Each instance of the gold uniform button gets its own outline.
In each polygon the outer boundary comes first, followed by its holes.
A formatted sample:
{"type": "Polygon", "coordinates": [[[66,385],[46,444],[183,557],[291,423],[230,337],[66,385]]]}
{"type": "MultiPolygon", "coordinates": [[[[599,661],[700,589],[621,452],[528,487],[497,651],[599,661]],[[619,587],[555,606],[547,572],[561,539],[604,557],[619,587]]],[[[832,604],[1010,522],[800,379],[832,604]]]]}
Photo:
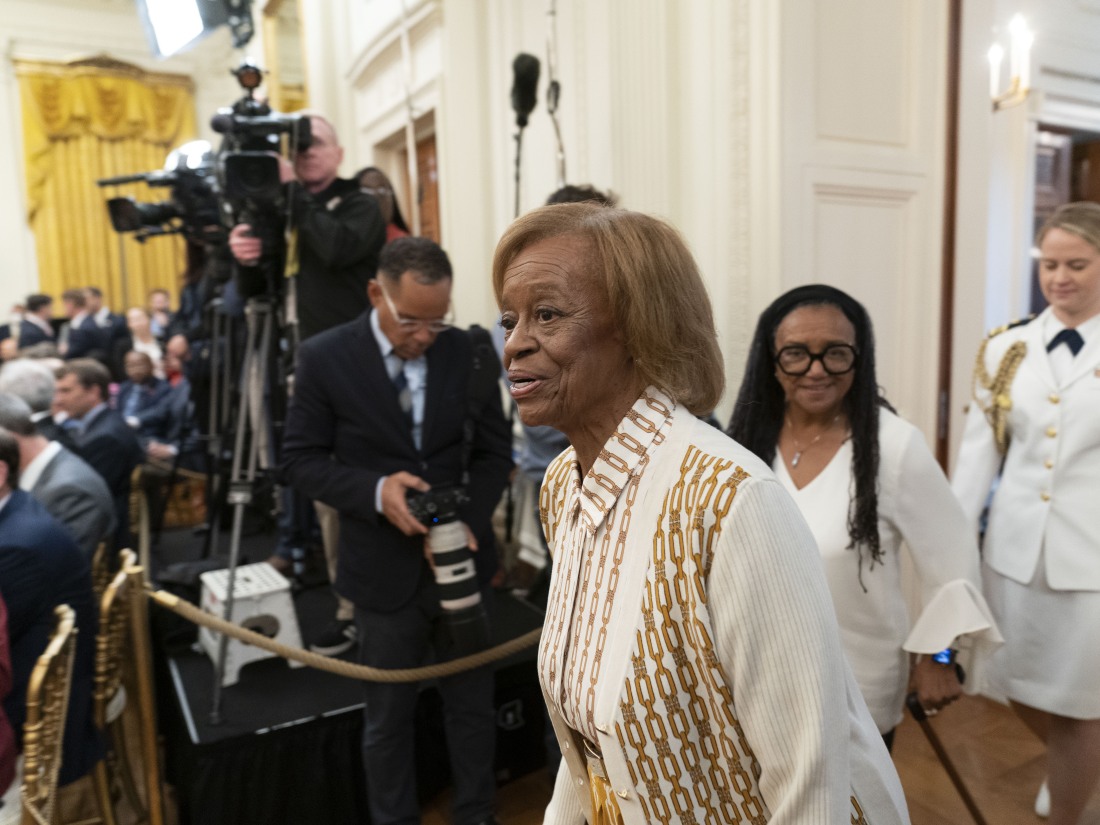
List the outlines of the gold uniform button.
{"type": "Polygon", "coordinates": [[[1047,469],[1052,469],[1054,465],[1054,461],[1050,459],[1046,459],[1048,460],[1045,460],[1044,465],[1047,469]]]}
{"type": "Polygon", "coordinates": [[[1051,437],[1052,438],[1056,437],[1057,433],[1057,428],[1053,426],[1046,428],[1046,433],[1047,437],[1051,437]]]}
{"type": "Polygon", "coordinates": [[[1051,496],[1049,492],[1043,491],[1040,496],[1044,502],[1048,502],[1051,500],[1051,496]]]}
{"type": "Polygon", "coordinates": [[[1058,404],[1060,401],[1060,397],[1057,393],[1052,393],[1048,396],[1048,400],[1053,404],[1058,404]]]}

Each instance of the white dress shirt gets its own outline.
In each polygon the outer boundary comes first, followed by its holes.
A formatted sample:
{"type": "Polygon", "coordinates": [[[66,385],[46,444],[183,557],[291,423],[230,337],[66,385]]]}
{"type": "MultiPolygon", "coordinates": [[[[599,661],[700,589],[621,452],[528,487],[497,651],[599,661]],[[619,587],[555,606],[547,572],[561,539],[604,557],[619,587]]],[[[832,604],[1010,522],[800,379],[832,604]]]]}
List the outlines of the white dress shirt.
{"type": "Polygon", "coordinates": [[[55,441],[50,441],[47,445],[20,473],[19,485],[22,490],[29,492],[34,488],[45,469],[53,458],[62,450],[61,444],[55,441]]]}

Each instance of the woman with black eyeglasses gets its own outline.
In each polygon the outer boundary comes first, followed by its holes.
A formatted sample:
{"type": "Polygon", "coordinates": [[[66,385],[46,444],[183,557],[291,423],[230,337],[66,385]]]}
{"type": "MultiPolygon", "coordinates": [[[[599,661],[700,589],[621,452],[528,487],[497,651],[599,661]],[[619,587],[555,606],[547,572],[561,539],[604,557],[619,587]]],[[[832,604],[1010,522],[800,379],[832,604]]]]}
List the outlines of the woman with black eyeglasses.
{"type": "Polygon", "coordinates": [[[953,702],[961,693],[956,662],[972,674],[1001,639],[981,592],[978,553],[974,537],[944,475],[917,429],[897,416],[880,391],[875,376],[873,329],[865,307],[842,291],[822,284],[794,288],[774,301],[760,316],[728,433],[769,464],[798,505],[818,543],[837,614],[845,650],[873,718],[889,748],[901,715],[914,655],[913,685],[924,708],[935,711],[953,702]],[[921,581],[922,610],[911,625],[901,585],[899,553],[906,543],[921,581]]]}

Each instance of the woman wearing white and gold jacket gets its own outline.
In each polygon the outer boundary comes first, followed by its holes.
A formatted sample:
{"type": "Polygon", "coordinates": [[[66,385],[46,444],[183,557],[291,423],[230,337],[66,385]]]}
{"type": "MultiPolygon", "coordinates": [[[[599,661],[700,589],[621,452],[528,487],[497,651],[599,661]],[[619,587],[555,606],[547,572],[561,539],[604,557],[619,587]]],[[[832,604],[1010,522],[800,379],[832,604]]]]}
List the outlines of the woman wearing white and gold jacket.
{"type": "Polygon", "coordinates": [[[909,821],[897,776],[846,662],[814,541],[795,505],[766,466],[741,446],[695,417],[711,410],[722,392],[723,371],[709,300],[693,259],[676,231],[656,219],[623,210],[579,204],[545,207],[518,219],[498,243],[492,274],[506,336],[504,361],[523,423],[551,425],[566,433],[572,446],[550,466],[542,488],[541,509],[555,564],[539,658],[540,680],[564,757],[546,819],[547,823],[746,822],[898,825],[909,821]]]}
{"type": "Polygon", "coordinates": [[[983,549],[983,579],[988,600],[1006,641],[991,663],[994,683],[1012,702],[1021,719],[1047,744],[1048,783],[1041,790],[1035,809],[1050,816],[1051,825],[1076,825],[1100,777],[1100,203],[1072,203],[1059,208],[1038,233],[1040,286],[1050,306],[1032,321],[996,331],[983,345],[976,368],[975,401],[969,413],[952,485],[975,529],[999,469],[1001,478],[992,499],[983,549]]]}

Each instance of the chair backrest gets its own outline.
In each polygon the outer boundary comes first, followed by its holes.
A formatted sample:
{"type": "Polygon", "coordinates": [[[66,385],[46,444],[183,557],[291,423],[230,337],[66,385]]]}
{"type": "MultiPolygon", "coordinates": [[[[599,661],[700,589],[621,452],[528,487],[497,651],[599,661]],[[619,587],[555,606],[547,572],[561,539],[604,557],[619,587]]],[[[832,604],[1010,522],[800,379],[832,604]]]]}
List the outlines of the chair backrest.
{"type": "Polygon", "coordinates": [[[96,653],[94,679],[93,708],[95,724],[102,730],[108,722],[107,713],[110,702],[117,694],[122,683],[124,666],[133,660],[132,621],[131,602],[133,591],[139,582],[126,571],[136,563],[136,556],[130,549],[120,551],[120,570],[105,588],[100,599],[99,625],[96,641],[96,653]]]}
{"type": "Polygon", "coordinates": [[[62,744],[68,705],[77,630],[74,611],[66,604],[55,607],[56,625],[45,651],[39,658],[31,674],[26,694],[26,719],[24,727],[24,774],[22,791],[23,825],[49,825],[55,821],[58,777],[62,758],[62,744]]]}
{"type": "Polygon", "coordinates": [[[98,544],[91,563],[93,592],[97,597],[101,597],[112,578],[108,548],[108,543],[105,541],[98,544]]]}

